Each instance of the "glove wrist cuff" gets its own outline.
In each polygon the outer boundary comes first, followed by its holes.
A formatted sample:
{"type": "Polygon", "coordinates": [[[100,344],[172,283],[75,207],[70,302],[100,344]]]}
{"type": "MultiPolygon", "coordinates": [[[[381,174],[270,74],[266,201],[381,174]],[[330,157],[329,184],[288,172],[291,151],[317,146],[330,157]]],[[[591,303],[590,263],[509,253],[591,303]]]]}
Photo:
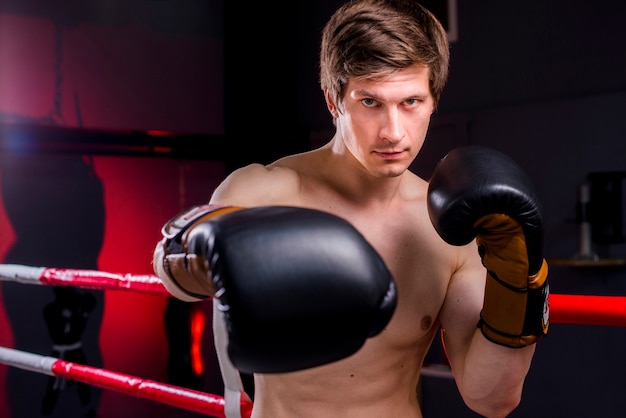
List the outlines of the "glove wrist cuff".
{"type": "Polygon", "coordinates": [[[534,343],[547,334],[549,325],[549,288],[547,279],[548,271],[547,263],[543,259],[541,269],[534,275],[529,277],[528,288],[515,290],[505,285],[488,273],[483,308],[481,312],[481,319],[478,324],[484,336],[491,341],[509,347],[523,347],[534,343]]]}

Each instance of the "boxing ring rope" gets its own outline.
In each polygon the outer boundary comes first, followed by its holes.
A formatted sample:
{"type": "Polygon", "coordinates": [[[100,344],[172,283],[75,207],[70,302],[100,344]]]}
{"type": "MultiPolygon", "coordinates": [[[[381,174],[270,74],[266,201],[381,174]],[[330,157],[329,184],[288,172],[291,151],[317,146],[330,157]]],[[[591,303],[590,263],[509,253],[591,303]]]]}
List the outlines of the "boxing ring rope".
{"type": "MultiPolygon", "coordinates": [[[[14,264],[0,264],[0,281],[11,281],[28,284],[60,286],[72,286],[84,288],[106,290],[126,290],[171,296],[160,280],[156,275],[119,274],[94,270],[70,269],[63,269],[44,267],[36,267],[14,264]]],[[[567,324],[609,326],[626,326],[626,296],[607,296],[556,294],[550,294],[550,323],[555,324],[567,324]]]]}
{"type": "MultiPolygon", "coordinates": [[[[71,363],[62,360],[0,347],[0,363],[54,376],[66,378],[125,393],[216,417],[225,417],[223,397],[156,382],[93,367],[71,363]]],[[[27,284],[62,286],[72,286],[91,289],[110,290],[126,290],[171,296],[156,275],[146,275],[118,274],[94,270],[64,269],[28,266],[13,264],[0,264],[0,281],[12,281],[27,284]]],[[[559,294],[550,294],[550,324],[565,324],[626,327],[626,296],[606,296],[559,294]]],[[[430,368],[425,366],[422,374],[438,377],[450,377],[449,371],[430,368]]],[[[249,417],[251,413],[252,403],[241,400],[241,417],[249,417]]]]}
{"type": "Polygon", "coordinates": [[[622,327],[626,326],[626,296],[605,296],[583,295],[559,294],[550,294],[550,322],[554,324],[569,324],[584,325],[607,326],[617,326],[622,327]]]}
{"type": "MultiPolygon", "coordinates": [[[[224,410],[225,401],[222,397],[141,378],[94,367],[69,362],[52,357],[39,355],[0,346],[0,363],[51,376],[64,378],[119,392],[169,405],[215,417],[225,417],[224,410]]],[[[250,417],[252,406],[250,402],[241,401],[241,408],[242,417],[250,417]]]]}
{"type": "MultiPolygon", "coordinates": [[[[69,362],[53,357],[39,355],[0,346],[0,363],[30,371],[68,379],[158,402],[214,417],[226,418],[225,408],[226,404],[224,397],[145,379],[108,370],[69,362]]],[[[15,264],[0,264],[0,281],[11,281],[26,284],[58,286],[72,286],[81,288],[101,290],[127,290],[160,295],[170,296],[160,279],[153,275],[118,274],[94,270],[66,269],[27,266],[15,264]]],[[[250,418],[253,403],[242,399],[240,403],[241,418],[250,418]]]]}
{"type": "Polygon", "coordinates": [[[170,295],[158,277],[153,275],[146,275],[118,274],[93,270],[69,269],[63,269],[44,267],[36,267],[13,264],[0,264],[0,281],[13,281],[26,284],[33,284],[59,286],[73,286],[83,288],[105,290],[128,290],[165,295],[170,295]]]}

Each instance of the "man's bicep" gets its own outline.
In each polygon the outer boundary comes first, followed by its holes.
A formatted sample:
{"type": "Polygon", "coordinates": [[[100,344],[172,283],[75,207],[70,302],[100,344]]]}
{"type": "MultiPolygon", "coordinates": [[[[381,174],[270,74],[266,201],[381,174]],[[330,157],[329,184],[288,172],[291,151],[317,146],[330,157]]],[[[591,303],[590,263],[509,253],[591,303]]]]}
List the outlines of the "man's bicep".
{"type": "Polygon", "coordinates": [[[477,328],[483,303],[486,272],[480,261],[476,251],[476,245],[473,241],[462,249],[461,262],[451,278],[440,316],[443,333],[443,340],[448,358],[453,368],[464,358],[477,328]]]}

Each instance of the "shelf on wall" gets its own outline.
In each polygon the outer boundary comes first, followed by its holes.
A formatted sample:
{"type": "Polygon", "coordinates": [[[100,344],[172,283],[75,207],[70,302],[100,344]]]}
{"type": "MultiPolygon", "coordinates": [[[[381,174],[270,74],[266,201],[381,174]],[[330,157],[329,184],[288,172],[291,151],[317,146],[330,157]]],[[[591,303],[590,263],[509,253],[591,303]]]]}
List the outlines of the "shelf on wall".
{"type": "Polygon", "coordinates": [[[603,267],[622,266],[626,265],[626,259],[622,258],[611,258],[589,259],[581,259],[573,258],[565,259],[562,258],[558,259],[547,259],[548,266],[558,266],[581,267],[603,267]]]}

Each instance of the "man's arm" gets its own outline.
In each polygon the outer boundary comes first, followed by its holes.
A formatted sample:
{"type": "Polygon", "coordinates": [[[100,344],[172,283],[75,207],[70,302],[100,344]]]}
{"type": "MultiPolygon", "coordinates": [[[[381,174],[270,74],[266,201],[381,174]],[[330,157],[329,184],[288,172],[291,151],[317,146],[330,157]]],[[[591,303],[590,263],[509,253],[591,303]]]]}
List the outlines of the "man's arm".
{"type": "Polygon", "coordinates": [[[477,325],[483,305],[486,271],[482,266],[476,250],[476,244],[473,242],[461,250],[462,264],[452,277],[441,313],[442,335],[445,350],[456,380],[459,391],[464,401],[469,408],[486,417],[504,417],[519,404],[524,381],[530,366],[535,349],[535,345],[514,349],[495,344],[485,338],[477,325]]]}
{"type": "Polygon", "coordinates": [[[468,406],[485,416],[505,416],[519,404],[522,388],[534,351],[534,344],[547,333],[549,323],[547,265],[543,257],[543,229],[541,211],[531,183],[525,173],[507,156],[489,148],[470,146],[454,150],[440,162],[430,180],[428,201],[430,217],[437,231],[446,242],[470,251],[464,256],[451,280],[442,315],[442,325],[446,346],[461,393],[468,406]],[[478,254],[487,272],[479,270],[476,256],[471,256],[471,246],[466,246],[475,239],[478,254]]]}

